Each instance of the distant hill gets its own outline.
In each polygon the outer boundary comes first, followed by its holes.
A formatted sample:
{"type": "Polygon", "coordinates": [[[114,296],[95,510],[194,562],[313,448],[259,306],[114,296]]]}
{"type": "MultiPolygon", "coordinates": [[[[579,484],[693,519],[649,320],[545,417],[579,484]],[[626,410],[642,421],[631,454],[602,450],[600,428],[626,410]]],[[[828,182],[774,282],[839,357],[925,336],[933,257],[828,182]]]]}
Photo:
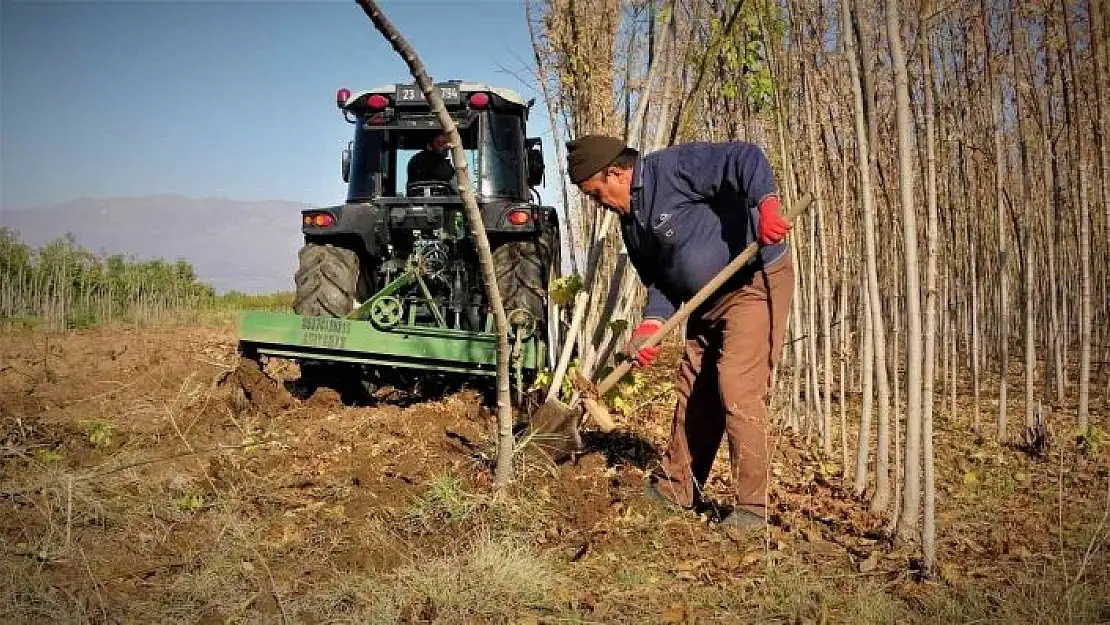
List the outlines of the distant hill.
{"type": "Polygon", "coordinates": [[[215,287],[218,293],[234,290],[250,293],[265,293],[292,289],[292,275],[296,268],[298,250],[302,242],[299,211],[308,205],[278,200],[251,202],[214,198],[197,199],[178,195],[159,195],[143,197],[97,199],[84,198],[33,209],[0,211],[0,225],[16,229],[25,243],[38,246],[71,232],[81,246],[95,253],[120,253],[140,259],[163,258],[170,261],[184,257],[193,265],[199,278],[215,287]]]}

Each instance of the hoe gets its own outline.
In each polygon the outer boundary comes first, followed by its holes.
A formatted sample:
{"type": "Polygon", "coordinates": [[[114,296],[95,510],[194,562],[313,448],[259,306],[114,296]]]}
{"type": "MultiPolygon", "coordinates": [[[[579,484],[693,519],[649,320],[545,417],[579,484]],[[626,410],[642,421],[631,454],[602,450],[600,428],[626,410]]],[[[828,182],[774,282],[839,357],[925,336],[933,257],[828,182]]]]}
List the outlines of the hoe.
{"type": "MultiPolygon", "coordinates": [[[[550,399],[536,410],[531,420],[533,428],[544,435],[549,450],[561,458],[565,458],[582,447],[582,443],[579,428],[587,416],[604,432],[610,432],[618,426],[602,402],[603,396],[617,384],[632,368],[633,360],[626,360],[616,367],[595,386],[591,381],[578,377],[575,382],[581,407],[576,402],[569,405],[557,399],[550,399]]],[[[749,245],[675,312],[664,325],[646,339],[641,347],[652,347],[662,341],[668,334],[681,326],[693,312],[744,266],[753,259],[759,250],[759,244],[755,241],[749,245]]],[[[806,193],[788,211],[786,219],[792,223],[812,203],[812,196],[806,193]]]]}

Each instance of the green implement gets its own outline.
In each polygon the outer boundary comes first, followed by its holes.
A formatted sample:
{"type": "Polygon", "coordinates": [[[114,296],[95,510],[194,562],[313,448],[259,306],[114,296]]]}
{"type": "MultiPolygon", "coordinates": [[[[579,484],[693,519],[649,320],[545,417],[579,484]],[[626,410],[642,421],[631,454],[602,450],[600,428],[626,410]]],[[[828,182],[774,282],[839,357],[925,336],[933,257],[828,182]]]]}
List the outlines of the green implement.
{"type": "MultiPolygon", "coordinates": [[[[255,358],[262,355],[304,360],[432,370],[453,373],[495,376],[496,372],[497,348],[496,334],[492,332],[476,332],[433,327],[399,326],[389,330],[380,330],[371,322],[357,319],[302,316],[289,313],[250,311],[240,315],[238,331],[240,350],[246,357],[255,358]]],[[[538,336],[519,340],[514,360],[518,370],[535,371],[545,365],[547,347],[538,336]]]]}

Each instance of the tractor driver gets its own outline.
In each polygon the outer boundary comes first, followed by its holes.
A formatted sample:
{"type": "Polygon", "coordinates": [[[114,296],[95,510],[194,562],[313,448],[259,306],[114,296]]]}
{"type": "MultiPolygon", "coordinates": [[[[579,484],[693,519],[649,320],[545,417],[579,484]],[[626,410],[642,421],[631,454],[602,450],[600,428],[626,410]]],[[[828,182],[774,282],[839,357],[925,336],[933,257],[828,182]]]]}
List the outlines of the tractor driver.
{"type": "Polygon", "coordinates": [[[408,183],[423,182],[438,182],[449,183],[455,177],[455,169],[448,159],[446,155],[450,146],[449,140],[446,134],[441,133],[436,135],[426,144],[424,148],[410,159],[407,168],[408,183]]]}

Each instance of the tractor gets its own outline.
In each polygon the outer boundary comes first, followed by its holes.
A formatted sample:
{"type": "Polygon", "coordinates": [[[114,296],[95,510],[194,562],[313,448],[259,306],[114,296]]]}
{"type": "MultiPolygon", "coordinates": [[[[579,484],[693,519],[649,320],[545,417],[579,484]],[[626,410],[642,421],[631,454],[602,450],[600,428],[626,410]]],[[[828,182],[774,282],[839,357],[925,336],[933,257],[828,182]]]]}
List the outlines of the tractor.
{"type": "MultiPolygon", "coordinates": [[[[246,358],[280,357],[298,362],[302,376],[289,387],[299,397],[307,397],[321,386],[331,386],[346,396],[371,393],[384,384],[406,389],[431,380],[479,380],[488,397],[495,386],[497,337],[476,250],[465,215],[454,165],[448,168],[449,177],[410,171],[410,160],[421,159],[444,131],[422,92],[416,85],[397,83],[355,93],[343,88],[336,93],[336,105],[355,132],[341,153],[341,175],[348,191],[345,204],[302,210],[300,226],[305,240],[298,256],[292,312],[248,311],[239,317],[239,350],[246,358]]],[[[514,402],[519,402],[537,372],[549,366],[562,329],[547,291],[560,273],[560,225],[555,209],[542,205],[535,187],[544,181],[544,163],[540,139],[527,137],[526,124],[531,105],[510,89],[454,80],[435,84],[460,135],[473,189],[492,251],[499,288],[510,323],[511,380],[514,402]]]]}

